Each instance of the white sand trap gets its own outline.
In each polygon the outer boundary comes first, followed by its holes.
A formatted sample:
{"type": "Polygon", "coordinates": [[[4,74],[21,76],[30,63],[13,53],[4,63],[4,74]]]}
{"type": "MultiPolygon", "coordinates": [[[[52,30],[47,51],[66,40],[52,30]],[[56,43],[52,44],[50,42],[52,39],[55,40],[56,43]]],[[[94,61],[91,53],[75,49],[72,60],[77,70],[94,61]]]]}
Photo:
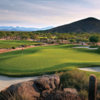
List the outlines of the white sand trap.
{"type": "Polygon", "coordinates": [[[37,79],[39,77],[29,77],[17,78],[4,76],[0,75],[0,91],[8,87],[13,84],[14,84],[26,81],[37,79]]]}
{"type": "Polygon", "coordinates": [[[82,46],[78,47],[72,47],[75,48],[85,48],[93,50],[99,49],[97,48],[91,48],[88,46],[82,46]]]}
{"type": "Polygon", "coordinates": [[[80,70],[87,71],[96,72],[100,72],[100,67],[88,67],[86,68],[79,68],[80,70]]]}

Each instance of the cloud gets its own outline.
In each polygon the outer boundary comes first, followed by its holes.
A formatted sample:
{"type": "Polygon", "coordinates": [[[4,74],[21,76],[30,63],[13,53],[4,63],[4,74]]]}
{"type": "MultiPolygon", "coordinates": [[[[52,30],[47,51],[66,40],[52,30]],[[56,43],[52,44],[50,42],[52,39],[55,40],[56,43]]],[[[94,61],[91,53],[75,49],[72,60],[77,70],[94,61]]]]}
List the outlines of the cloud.
{"type": "Polygon", "coordinates": [[[57,26],[63,24],[69,23],[76,20],[87,17],[91,16],[99,18],[100,16],[100,12],[99,14],[100,6],[99,8],[100,2],[99,0],[2,0],[2,1],[0,0],[0,25],[12,25],[29,26],[33,26],[40,27],[52,25],[53,26],[57,26]]]}

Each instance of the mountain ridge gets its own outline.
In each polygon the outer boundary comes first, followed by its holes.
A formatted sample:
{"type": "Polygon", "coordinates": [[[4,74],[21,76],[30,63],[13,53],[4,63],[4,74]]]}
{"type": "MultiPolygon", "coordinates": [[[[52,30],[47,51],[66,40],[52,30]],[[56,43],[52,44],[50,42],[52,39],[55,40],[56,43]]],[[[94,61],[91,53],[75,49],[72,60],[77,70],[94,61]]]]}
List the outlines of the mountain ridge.
{"type": "Polygon", "coordinates": [[[40,28],[29,27],[25,27],[15,26],[16,27],[12,26],[0,26],[0,31],[36,31],[45,30],[53,28],[53,26],[51,26],[40,28]]]}
{"type": "Polygon", "coordinates": [[[82,19],[75,22],[73,22],[69,24],[67,24],[60,26],[47,30],[47,32],[56,33],[56,32],[59,33],[74,33],[72,32],[77,33],[82,33],[86,32],[91,33],[96,33],[94,32],[99,33],[100,33],[100,20],[93,17],[87,17],[89,18],[82,19]]]}

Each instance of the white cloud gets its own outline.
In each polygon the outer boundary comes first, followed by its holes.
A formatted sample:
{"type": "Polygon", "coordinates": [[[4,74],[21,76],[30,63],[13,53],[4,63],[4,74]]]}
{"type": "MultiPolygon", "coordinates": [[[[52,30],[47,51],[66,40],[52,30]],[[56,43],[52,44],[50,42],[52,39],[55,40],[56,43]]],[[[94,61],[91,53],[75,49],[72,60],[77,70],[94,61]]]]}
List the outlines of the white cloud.
{"type": "Polygon", "coordinates": [[[0,0],[1,1],[0,6],[0,25],[11,25],[32,26],[44,26],[53,25],[55,26],[72,22],[73,21],[80,20],[78,19],[89,17],[93,17],[91,16],[99,18],[100,16],[100,12],[99,14],[100,9],[99,4],[100,6],[100,1],[98,0],[4,0],[0,0]]]}

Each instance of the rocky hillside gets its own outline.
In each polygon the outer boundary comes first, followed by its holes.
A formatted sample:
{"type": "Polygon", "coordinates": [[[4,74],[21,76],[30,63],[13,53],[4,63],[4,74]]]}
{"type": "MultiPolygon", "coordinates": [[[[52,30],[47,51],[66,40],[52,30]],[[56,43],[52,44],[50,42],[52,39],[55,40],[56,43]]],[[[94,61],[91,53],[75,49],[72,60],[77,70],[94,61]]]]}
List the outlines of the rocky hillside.
{"type": "Polygon", "coordinates": [[[53,28],[49,30],[47,30],[47,32],[56,33],[54,32],[61,33],[69,33],[73,32],[78,33],[82,33],[86,32],[91,33],[96,33],[94,32],[99,33],[100,33],[100,20],[92,17],[88,17],[90,18],[83,19],[72,23],[68,24],[53,28]]]}

